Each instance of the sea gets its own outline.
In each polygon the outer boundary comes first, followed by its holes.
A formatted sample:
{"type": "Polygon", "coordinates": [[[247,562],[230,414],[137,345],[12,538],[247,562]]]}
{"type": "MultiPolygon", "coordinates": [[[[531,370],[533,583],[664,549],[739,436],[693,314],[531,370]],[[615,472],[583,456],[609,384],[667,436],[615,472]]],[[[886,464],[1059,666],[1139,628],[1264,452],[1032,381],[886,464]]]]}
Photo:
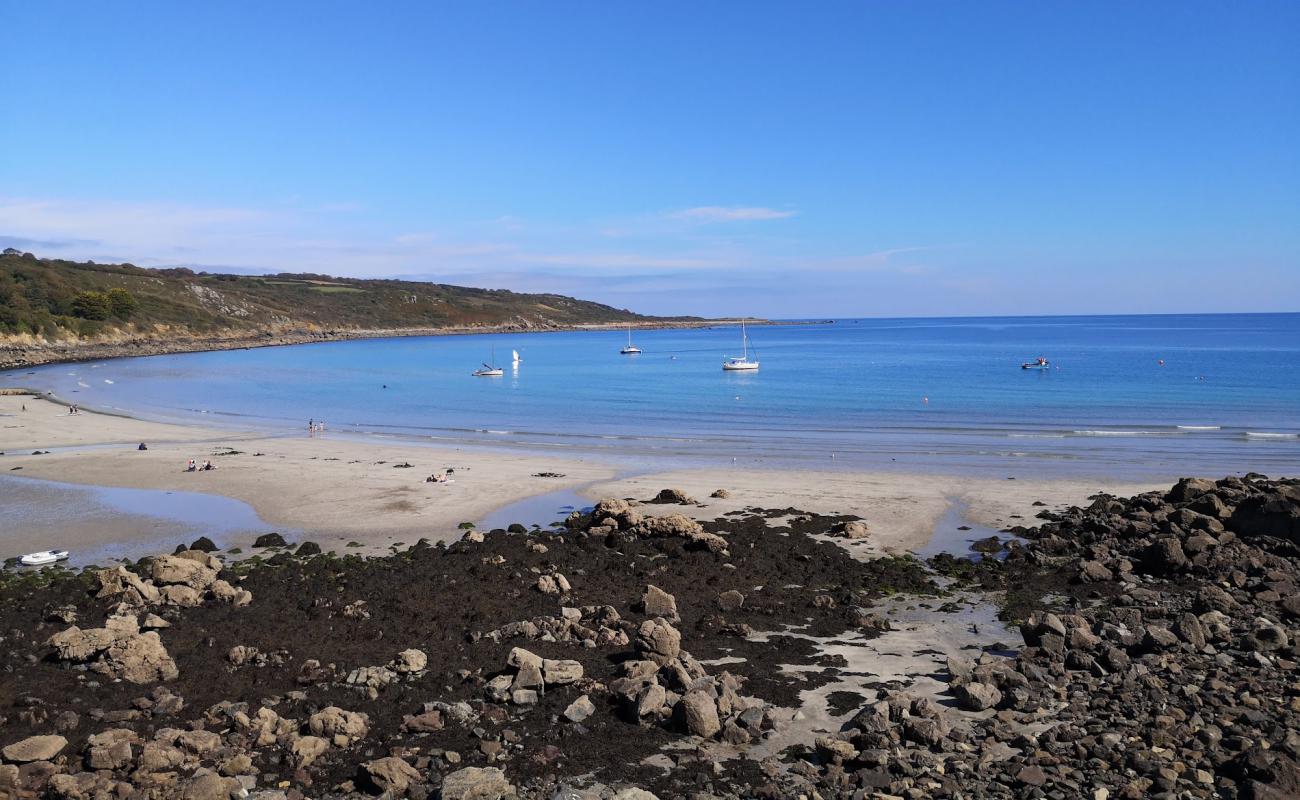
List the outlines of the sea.
{"type": "Polygon", "coordinates": [[[909,470],[1021,476],[1166,477],[1183,474],[1300,474],[1300,314],[1006,317],[795,321],[748,327],[757,372],[723,372],[723,357],[741,354],[741,331],[737,326],[632,331],[640,355],[621,355],[626,330],[465,335],[376,339],[109,360],[0,373],[0,385],[31,387],[85,407],[157,420],[260,429],[274,435],[305,436],[309,420],[326,423],[326,436],[389,437],[428,444],[518,449],[616,461],[633,468],[745,464],[781,469],[909,470]],[[504,367],[504,377],[487,378],[470,375],[484,361],[504,367]],[[1042,356],[1051,368],[1026,371],[1021,365],[1042,356]]]}

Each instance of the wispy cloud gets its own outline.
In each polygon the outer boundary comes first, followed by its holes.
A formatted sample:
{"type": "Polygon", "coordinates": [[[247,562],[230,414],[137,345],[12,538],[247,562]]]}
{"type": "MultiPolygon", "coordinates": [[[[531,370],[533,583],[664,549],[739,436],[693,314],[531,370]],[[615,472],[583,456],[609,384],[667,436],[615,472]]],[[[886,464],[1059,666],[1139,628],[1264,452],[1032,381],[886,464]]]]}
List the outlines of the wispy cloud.
{"type": "Polygon", "coordinates": [[[716,223],[775,220],[789,218],[797,215],[797,211],[776,209],[763,207],[713,206],[701,206],[670,212],[668,218],[703,223],[716,223]]]}

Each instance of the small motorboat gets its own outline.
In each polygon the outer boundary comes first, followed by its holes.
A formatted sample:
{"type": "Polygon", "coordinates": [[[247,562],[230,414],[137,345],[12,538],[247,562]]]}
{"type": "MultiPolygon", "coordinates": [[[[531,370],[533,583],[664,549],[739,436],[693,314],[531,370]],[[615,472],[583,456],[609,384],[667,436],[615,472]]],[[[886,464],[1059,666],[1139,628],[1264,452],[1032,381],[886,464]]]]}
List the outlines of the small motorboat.
{"type": "Polygon", "coordinates": [[[1024,363],[1021,366],[1022,369],[1027,370],[1035,369],[1042,370],[1050,369],[1050,363],[1045,357],[1039,357],[1033,361],[1024,363]]]}
{"type": "Polygon", "coordinates": [[[31,566],[40,566],[52,564],[69,558],[69,552],[64,550],[50,550],[26,554],[20,557],[19,561],[22,565],[31,566]]]}

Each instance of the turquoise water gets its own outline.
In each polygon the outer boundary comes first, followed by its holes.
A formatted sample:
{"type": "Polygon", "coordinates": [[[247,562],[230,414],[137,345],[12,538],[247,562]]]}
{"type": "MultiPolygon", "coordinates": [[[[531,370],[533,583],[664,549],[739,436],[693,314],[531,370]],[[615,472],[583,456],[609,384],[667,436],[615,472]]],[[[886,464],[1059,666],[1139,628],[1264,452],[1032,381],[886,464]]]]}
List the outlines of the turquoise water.
{"type": "Polygon", "coordinates": [[[619,356],[627,334],[617,331],[430,337],[344,342],[59,365],[0,376],[0,384],[33,386],[85,405],[156,418],[253,425],[298,436],[310,418],[326,420],[330,432],[400,435],[423,441],[600,453],[640,465],[663,459],[699,463],[759,462],[776,465],[1010,470],[1086,474],[1159,474],[1243,471],[1295,473],[1300,465],[1300,314],[853,320],[750,328],[762,367],[758,373],[723,373],[720,361],[740,348],[738,328],[636,331],[642,356],[619,356]],[[500,379],[469,376],[493,350],[507,374],[500,379]],[[1018,365],[1040,354],[1051,359],[1052,370],[1022,371],[1018,365]],[[516,371],[508,364],[511,348],[524,357],[516,371]]]}

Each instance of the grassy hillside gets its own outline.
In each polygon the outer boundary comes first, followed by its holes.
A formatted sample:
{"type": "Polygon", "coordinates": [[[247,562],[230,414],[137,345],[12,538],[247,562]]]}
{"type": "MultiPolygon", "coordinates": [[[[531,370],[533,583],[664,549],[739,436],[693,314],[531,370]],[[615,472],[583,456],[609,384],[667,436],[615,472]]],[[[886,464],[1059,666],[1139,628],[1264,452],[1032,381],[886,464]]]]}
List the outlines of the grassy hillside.
{"type": "Polygon", "coordinates": [[[8,249],[0,257],[0,337],[31,339],[96,339],[167,335],[205,336],[295,330],[442,328],[484,325],[518,325],[524,327],[547,327],[648,320],[627,310],[552,294],[530,294],[391,280],[353,280],[306,274],[244,276],[196,273],[186,269],[149,270],[128,264],[107,265],[38,258],[8,249]]]}

